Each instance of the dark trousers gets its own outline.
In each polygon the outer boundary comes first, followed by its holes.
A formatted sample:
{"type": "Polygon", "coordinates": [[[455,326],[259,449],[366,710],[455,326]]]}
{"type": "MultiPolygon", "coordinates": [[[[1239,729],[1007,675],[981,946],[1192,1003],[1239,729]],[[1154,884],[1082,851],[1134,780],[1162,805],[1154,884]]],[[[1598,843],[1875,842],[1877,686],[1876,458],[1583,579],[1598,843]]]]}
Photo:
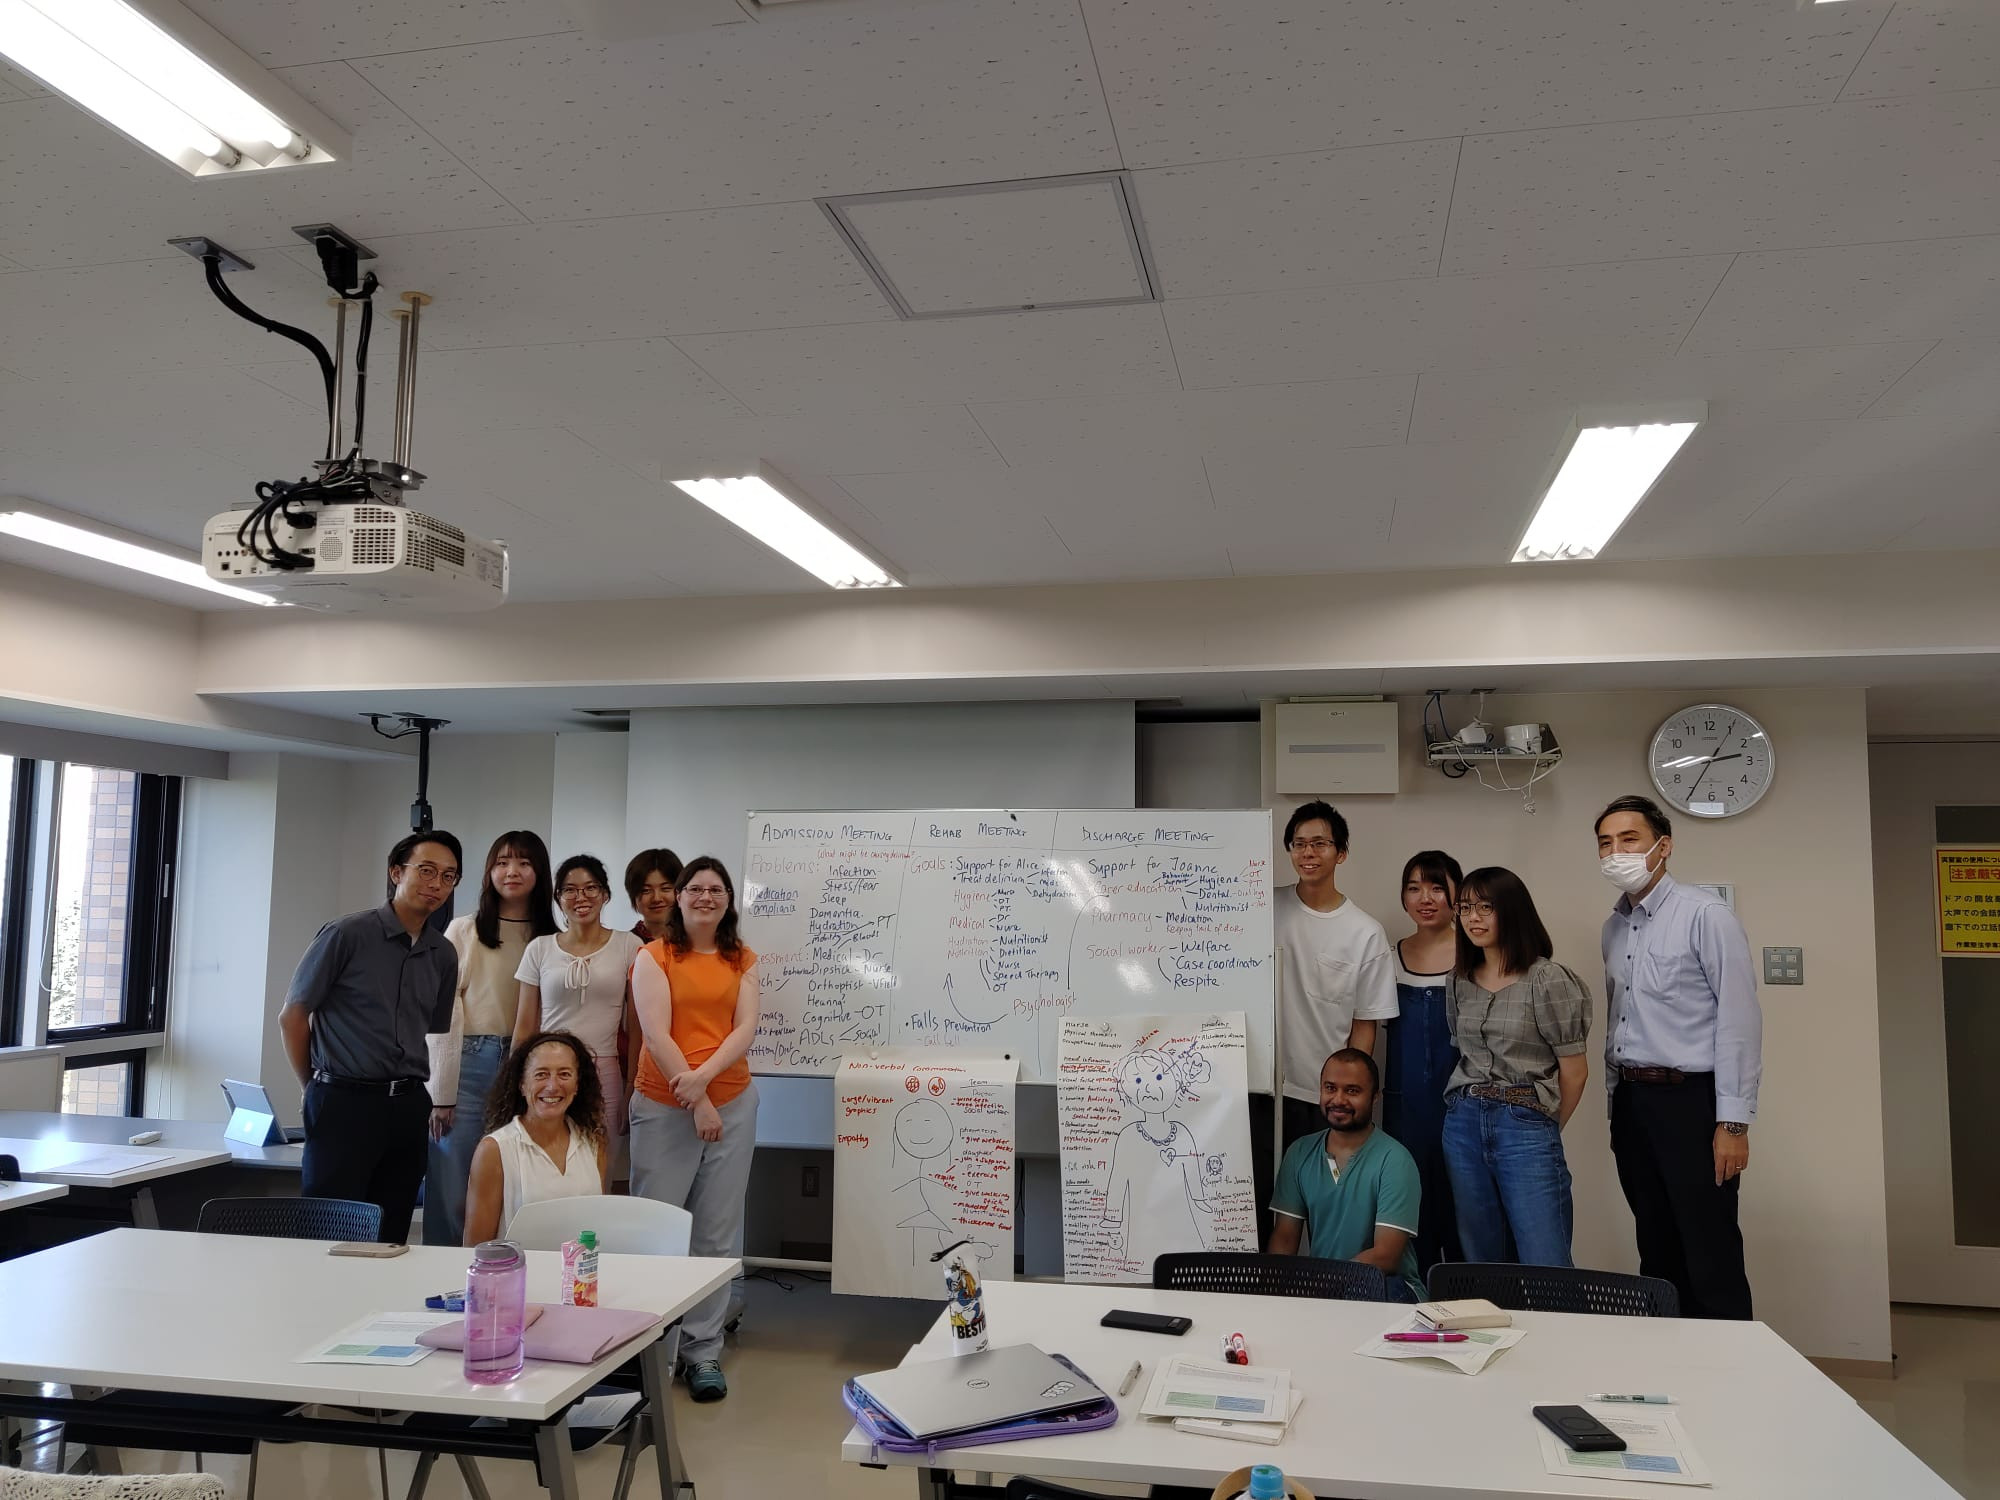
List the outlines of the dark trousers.
{"type": "MultiPolygon", "coordinates": [[[[1255,1186],[1259,1250],[1269,1247],[1272,1226],[1270,1204],[1278,1162],[1273,1149],[1274,1102],[1270,1095],[1252,1093],[1249,1098],[1253,1177],[1255,1186]]],[[[1326,1128],[1323,1112],[1313,1103],[1286,1098],[1283,1102],[1284,1146],[1288,1147],[1299,1138],[1326,1128]]]]}
{"type": "Polygon", "coordinates": [[[381,1242],[405,1243],[427,1164],[430,1097],[421,1086],[391,1096],[383,1092],[314,1081],[306,1090],[303,1114],[306,1134],[301,1191],[305,1196],[357,1200],[376,1204],[382,1210],[381,1242]]]}
{"type": "Polygon", "coordinates": [[[1613,1095],[1611,1115],[1612,1144],[1620,1182],[1635,1220],[1641,1273],[1674,1283],[1679,1293],[1683,1317],[1747,1320],[1753,1315],[1738,1216],[1740,1178],[1718,1187],[1714,1180],[1715,1097],[1712,1074],[1697,1074],[1676,1083],[1619,1082],[1613,1095]]]}

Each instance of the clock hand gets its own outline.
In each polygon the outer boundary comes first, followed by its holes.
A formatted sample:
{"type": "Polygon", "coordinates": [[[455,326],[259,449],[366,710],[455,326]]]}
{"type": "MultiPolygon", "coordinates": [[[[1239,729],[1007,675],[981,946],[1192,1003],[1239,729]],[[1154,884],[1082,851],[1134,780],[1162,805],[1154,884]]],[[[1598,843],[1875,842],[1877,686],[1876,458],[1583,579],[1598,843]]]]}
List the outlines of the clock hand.
{"type": "Polygon", "coordinates": [[[1703,780],[1719,757],[1720,747],[1734,731],[1737,721],[1732,720],[1718,741],[1717,751],[1709,756],[1696,782],[1689,790],[1688,799],[1691,803],[1703,780]]]}

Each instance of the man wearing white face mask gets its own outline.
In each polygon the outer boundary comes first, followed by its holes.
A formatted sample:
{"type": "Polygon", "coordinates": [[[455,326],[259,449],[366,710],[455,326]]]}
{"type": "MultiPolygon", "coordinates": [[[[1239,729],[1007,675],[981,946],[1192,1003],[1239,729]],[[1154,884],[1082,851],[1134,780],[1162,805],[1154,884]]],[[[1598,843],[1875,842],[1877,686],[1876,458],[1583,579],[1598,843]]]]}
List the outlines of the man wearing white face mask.
{"type": "Polygon", "coordinates": [[[1746,1168],[1761,1067],[1761,1017],[1747,935],[1733,912],[1714,895],[1674,882],[1665,869],[1672,850],[1671,821],[1656,803],[1640,795],[1610,802],[1595,824],[1601,872],[1623,892],[1602,930],[1608,1001],[1606,1048],[1612,1143],[1622,1188],[1634,1216],[1642,1273],[1671,1281],[1679,1290],[1682,1316],[1747,1319],[1753,1316],[1738,1219],[1739,1178],[1746,1168]]]}

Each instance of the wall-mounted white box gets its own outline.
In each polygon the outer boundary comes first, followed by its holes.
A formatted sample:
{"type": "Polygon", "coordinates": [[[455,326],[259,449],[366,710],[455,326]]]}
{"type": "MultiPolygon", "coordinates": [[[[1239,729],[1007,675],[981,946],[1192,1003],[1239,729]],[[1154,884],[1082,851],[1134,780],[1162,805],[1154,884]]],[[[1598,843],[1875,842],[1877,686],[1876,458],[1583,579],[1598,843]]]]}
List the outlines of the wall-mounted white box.
{"type": "Polygon", "coordinates": [[[1398,708],[1393,701],[1280,703],[1275,706],[1275,784],[1278,792],[1286,795],[1385,793],[1399,793],[1398,708]]]}

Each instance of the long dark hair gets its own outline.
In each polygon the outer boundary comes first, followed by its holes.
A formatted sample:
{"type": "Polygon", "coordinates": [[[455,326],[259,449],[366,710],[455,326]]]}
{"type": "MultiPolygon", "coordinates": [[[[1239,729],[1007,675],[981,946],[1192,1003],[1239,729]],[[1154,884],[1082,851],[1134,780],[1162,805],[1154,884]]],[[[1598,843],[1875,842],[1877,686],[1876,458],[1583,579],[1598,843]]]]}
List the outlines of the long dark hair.
{"type": "Polygon", "coordinates": [[[679,902],[679,896],[698,873],[714,872],[728,893],[728,907],[717,928],[716,941],[718,952],[730,966],[740,972],[743,966],[744,947],[739,936],[735,889],[725,866],[713,856],[700,856],[685,864],[678,883],[676,900],[669,913],[667,943],[676,957],[685,957],[692,949],[679,902]]]}
{"type": "Polygon", "coordinates": [[[543,1031],[532,1036],[511,1050],[486,1099],[484,1129],[490,1135],[527,1111],[522,1087],[529,1058],[539,1046],[554,1043],[570,1047],[577,1060],[577,1091],[566,1112],[566,1118],[584,1130],[593,1142],[602,1144],[605,1139],[604,1097],[597,1069],[585,1043],[568,1031],[543,1031]]]}
{"type": "Polygon", "coordinates": [[[514,830],[501,834],[490,847],[481,877],[480,892],[474,923],[479,942],[490,950],[500,945],[500,899],[493,887],[492,872],[499,859],[509,852],[530,862],[536,883],[529,897],[527,919],[531,926],[531,936],[551,935],[559,930],[556,919],[549,853],[543,840],[532,831],[514,830]]]}
{"type": "MultiPolygon", "coordinates": [[[[1459,901],[1484,900],[1494,906],[1494,919],[1498,926],[1500,954],[1506,973],[1523,975],[1539,959],[1553,958],[1553,944],[1524,883],[1511,871],[1502,867],[1483,867],[1470,872],[1459,887],[1459,901]]],[[[1461,920],[1457,930],[1457,974],[1468,979],[1476,973],[1485,954],[1466,934],[1461,920]]]]}

